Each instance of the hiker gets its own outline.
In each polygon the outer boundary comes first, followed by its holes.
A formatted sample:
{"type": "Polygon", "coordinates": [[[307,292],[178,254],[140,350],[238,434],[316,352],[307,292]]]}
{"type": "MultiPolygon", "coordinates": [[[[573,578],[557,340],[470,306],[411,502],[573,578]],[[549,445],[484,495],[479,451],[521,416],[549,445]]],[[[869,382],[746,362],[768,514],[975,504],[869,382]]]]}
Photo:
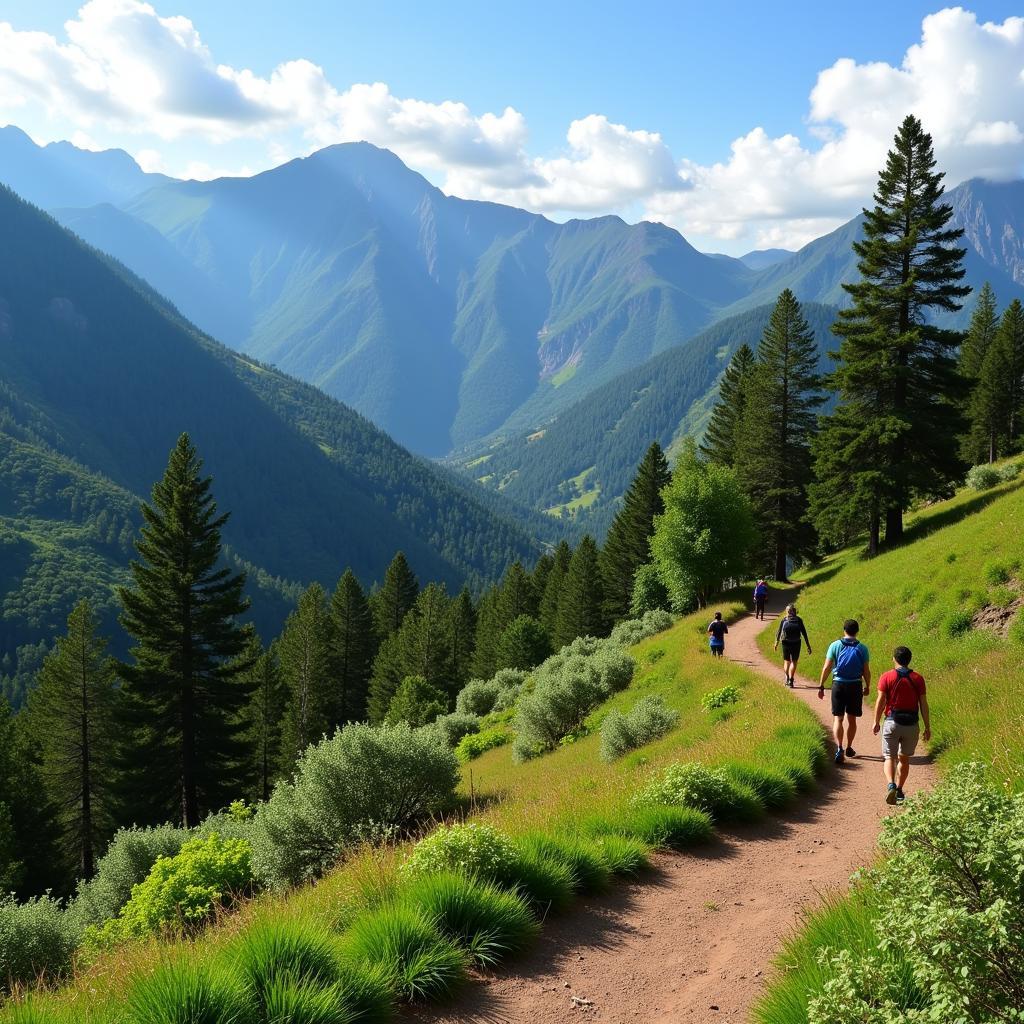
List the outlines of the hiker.
{"type": "Polygon", "coordinates": [[[821,673],[818,695],[823,700],[825,679],[831,670],[833,679],[831,693],[833,721],[833,733],[836,744],[834,760],[837,765],[846,757],[856,757],[856,752],[852,745],[857,729],[857,719],[863,714],[863,698],[868,696],[870,689],[869,653],[867,647],[857,639],[859,624],[855,619],[847,619],[843,626],[844,636],[830,645],[821,673]],[[844,724],[846,746],[844,747],[844,724]]]}
{"type": "Polygon", "coordinates": [[[710,637],[710,648],[712,655],[719,657],[724,656],[725,641],[724,637],[728,632],[728,626],[722,619],[722,613],[719,611],[715,613],[714,619],[709,625],[707,632],[710,637]]]}
{"type": "Polygon", "coordinates": [[[796,605],[788,604],[784,618],[780,619],[774,646],[777,651],[781,640],[784,663],[785,680],[787,687],[794,688],[795,674],[801,651],[801,637],[807,645],[809,654],[813,654],[804,622],[797,613],[796,605]]]}
{"type": "Polygon", "coordinates": [[[765,605],[768,592],[768,586],[766,582],[763,578],[759,578],[756,583],[754,590],[755,619],[764,620],[765,605]]]}
{"type": "Polygon", "coordinates": [[[924,726],[923,739],[927,742],[931,736],[929,711],[924,677],[909,668],[912,652],[907,646],[897,646],[893,653],[894,669],[883,674],[878,681],[873,732],[876,736],[880,730],[884,765],[884,773],[887,783],[886,804],[903,804],[905,799],[904,788],[910,769],[909,758],[914,754],[919,736],[918,714],[923,718],[924,726]],[[880,726],[884,712],[885,724],[880,726]]]}

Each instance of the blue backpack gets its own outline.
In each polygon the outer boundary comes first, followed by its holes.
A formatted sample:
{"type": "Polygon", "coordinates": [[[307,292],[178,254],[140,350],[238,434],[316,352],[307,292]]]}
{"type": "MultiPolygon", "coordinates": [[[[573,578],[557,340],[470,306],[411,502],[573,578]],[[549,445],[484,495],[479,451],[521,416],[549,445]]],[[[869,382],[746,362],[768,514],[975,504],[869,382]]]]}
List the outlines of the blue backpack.
{"type": "Polygon", "coordinates": [[[844,637],[841,641],[842,646],[836,660],[835,669],[835,679],[846,682],[859,681],[862,677],[864,661],[859,640],[844,637]]]}

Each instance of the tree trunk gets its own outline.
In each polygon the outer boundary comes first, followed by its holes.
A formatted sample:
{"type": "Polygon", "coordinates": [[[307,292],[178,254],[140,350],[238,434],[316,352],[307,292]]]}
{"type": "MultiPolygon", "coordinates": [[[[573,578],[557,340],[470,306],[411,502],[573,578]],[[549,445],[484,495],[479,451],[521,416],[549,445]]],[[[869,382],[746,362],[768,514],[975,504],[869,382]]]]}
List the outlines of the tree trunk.
{"type": "Polygon", "coordinates": [[[903,514],[901,506],[891,506],[886,509],[885,539],[888,546],[893,546],[901,542],[903,538],[903,514]]]}
{"type": "Polygon", "coordinates": [[[880,516],[877,504],[875,504],[871,512],[869,534],[868,557],[874,557],[879,553],[880,543],[880,516]]]}

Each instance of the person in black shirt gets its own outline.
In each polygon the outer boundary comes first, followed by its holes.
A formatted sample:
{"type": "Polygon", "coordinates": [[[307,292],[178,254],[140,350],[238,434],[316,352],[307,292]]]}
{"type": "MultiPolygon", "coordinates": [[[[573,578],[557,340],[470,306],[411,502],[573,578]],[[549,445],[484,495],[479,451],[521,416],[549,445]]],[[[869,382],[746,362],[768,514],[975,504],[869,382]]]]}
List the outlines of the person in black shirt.
{"type": "Polygon", "coordinates": [[[812,653],[811,647],[804,623],[797,613],[795,605],[791,604],[786,607],[786,613],[780,620],[774,647],[777,650],[781,641],[784,661],[785,682],[788,687],[793,688],[796,670],[801,651],[801,638],[807,643],[808,653],[812,653]]]}
{"type": "Polygon", "coordinates": [[[709,625],[707,632],[710,638],[710,648],[712,655],[720,657],[724,656],[725,641],[724,637],[728,632],[728,626],[722,619],[722,614],[720,611],[715,613],[714,619],[709,625]]]}

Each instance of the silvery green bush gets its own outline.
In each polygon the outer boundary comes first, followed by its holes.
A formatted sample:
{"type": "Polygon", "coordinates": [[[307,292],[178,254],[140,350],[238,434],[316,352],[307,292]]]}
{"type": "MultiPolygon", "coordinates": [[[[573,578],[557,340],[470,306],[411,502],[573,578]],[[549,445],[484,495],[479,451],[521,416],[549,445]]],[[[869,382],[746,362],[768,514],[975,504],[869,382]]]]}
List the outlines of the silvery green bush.
{"type": "Polygon", "coordinates": [[[674,621],[670,613],[662,609],[654,609],[644,613],[642,617],[625,620],[616,625],[612,631],[609,638],[611,642],[624,647],[632,646],[649,637],[668,629],[674,621]]]}
{"type": "Polygon", "coordinates": [[[1017,479],[1020,475],[1023,466],[1018,462],[1013,463],[1008,463],[999,469],[999,477],[1001,482],[1011,482],[1017,479]]]}
{"type": "Polygon", "coordinates": [[[645,745],[669,731],[678,719],[678,712],[668,707],[661,695],[649,695],[640,699],[627,714],[614,710],[609,712],[601,726],[601,759],[610,763],[630,751],[645,745]]]}
{"type": "Polygon", "coordinates": [[[469,681],[458,694],[456,700],[456,712],[481,716],[489,714],[493,709],[500,692],[500,686],[493,680],[474,679],[469,681]]]}
{"type": "Polygon", "coordinates": [[[80,931],[68,915],[63,911],[59,902],[46,896],[19,904],[12,897],[0,896],[0,994],[14,985],[26,985],[43,973],[52,978],[67,971],[78,942],[80,931]]]}
{"type": "Polygon", "coordinates": [[[474,714],[457,711],[438,717],[433,723],[423,728],[432,730],[437,737],[437,741],[450,748],[455,748],[465,736],[477,733],[480,728],[480,718],[474,714]]]}
{"type": "Polygon", "coordinates": [[[452,750],[438,743],[432,730],[415,730],[405,723],[377,726],[350,724],[303,753],[292,780],[278,783],[269,801],[259,808],[252,824],[253,869],[258,880],[277,888],[319,876],[339,860],[345,849],[369,828],[404,830],[440,811],[452,800],[459,777],[458,762],[452,750]]]}
{"type": "Polygon", "coordinates": [[[417,843],[405,866],[408,871],[420,874],[454,871],[487,879],[498,879],[506,877],[517,858],[516,848],[508,837],[490,825],[478,823],[443,825],[417,843]]]}
{"type": "Polygon", "coordinates": [[[965,482],[968,487],[978,491],[986,490],[997,485],[1001,479],[999,470],[993,466],[982,464],[973,467],[968,471],[965,482]]]}

